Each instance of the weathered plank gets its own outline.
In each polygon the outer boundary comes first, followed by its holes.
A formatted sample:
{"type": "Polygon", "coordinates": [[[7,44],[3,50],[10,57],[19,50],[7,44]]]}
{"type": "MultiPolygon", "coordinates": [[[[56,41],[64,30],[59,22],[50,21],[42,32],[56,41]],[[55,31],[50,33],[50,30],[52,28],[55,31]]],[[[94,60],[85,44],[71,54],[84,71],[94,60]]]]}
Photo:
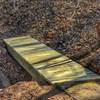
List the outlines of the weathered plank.
{"type": "Polygon", "coordinates": [[[7,45],[9,51],[12,55],[27,71],[36,79],[41,81],[45,79],[46,80],[52,84],[54,84],[62,89],[66,91],[66,87],[67,88],[71,85],[77,82],[100,79],[100,76],[90,71],[79,64],[73,61],[67,57],[50,48],[44,44],[34,39],[29,36],[22,36],[24,37],[19,37],[7,39],[4,39],[4,41],[7,45]]]}
{"type": "Polygon", "coordinates": [[[77,100],[100,100],[100,82],[92,81],[88,81],[90,82],[84,82],[78,83],[67,89],[65,89],[65,93],[66,92],[76,99],[77,100]]]}

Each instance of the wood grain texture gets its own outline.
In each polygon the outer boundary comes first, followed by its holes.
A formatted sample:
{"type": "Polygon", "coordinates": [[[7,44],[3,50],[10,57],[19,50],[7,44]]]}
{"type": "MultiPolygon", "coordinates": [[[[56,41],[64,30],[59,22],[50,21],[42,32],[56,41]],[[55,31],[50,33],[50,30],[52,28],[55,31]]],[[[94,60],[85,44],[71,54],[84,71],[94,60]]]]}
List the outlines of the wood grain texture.
{"type": "Polygon", "coordinates": [[[22,36],[24,37],[19,37],[7,39],[4,39],[4,41],[7,45],[9,51],[14,58],[30,73],[35,79],[43,81],[45,80],[49,82],[54,85],[59,87],[66,92],[68,87],[77,82],[79,82],[91,80],[99,80],[100,78],[100,76],[90,71],[79,64],[73,61],[67,57],[50,48],[44,44],[34,39],[29,36],[22,36]]]}

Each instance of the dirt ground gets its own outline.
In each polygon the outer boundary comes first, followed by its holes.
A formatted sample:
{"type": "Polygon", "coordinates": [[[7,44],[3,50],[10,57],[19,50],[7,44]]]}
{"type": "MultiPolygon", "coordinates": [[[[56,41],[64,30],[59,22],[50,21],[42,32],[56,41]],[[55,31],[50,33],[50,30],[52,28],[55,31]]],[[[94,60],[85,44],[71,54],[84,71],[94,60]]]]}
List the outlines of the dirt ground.
{"type": "Polygon", "coordinates": [[[91,70],[96,72],[100,74],[100,4],[99,0],[45,0],[15,0],[15,2],[12,0],[4,0],[0,1],[0,69],[5,76],[5,78],[9,81],[10,87],[6,84],[4,87],[0,79],[0,89],[4,88],[0,93],[0,97],[5,100],[9,98],[11,99],[9,100],[33,100],[42,95],[45,97],[43,99],[39,98],[39,100],[47,100],[47,98],[50,98],[50,100],[70,100],[74,98],[72,98],[63,92],[59,93],[61,91],[58,90],[54,90],[58,92],[53,92],[47,97],[46,98],[44,94],[49,92],[53,87],[50,85],[46,85],[42,86],[35,81],[36,80],[32,81],[32,79],[30,75],[15,61],[7,51],[5,46],[2,42],[2,39],[5,38],[24,35],[30,35],[38,40],[43,42],[52,48],[56,50],[78,62],[91,70]],[[17,92],[16,88],[19,88],[17,92]],[[18,94],[19,98],[16,98],[18,94]],[[50,95],[54,95],[55,96],[50,96],[50,95]],[[32,91],[32,95],[30,91],[32,91]],[[38,91],[40,91],[39,93],[38,95],[38,91]],[[16,91],[14,94],[15,89],[16,91]],[[41,89],[39,90],[36,89],[41,89]],[[54,99],[51,98],[56,98],[54,99]]]}
{"type": "Polygon", "coordinates": [[[65,93],[58,90],[49,85],[41,86],[36,82],[34,81],[30,81],[28,82],[20,82],[0,92],[0,96],[2,100],[4,99],[5,100],[73,100],[73,98],[68,95],[65,94],[65,93]],[[17,91],[16,89],[17,87],[17,91]]]}

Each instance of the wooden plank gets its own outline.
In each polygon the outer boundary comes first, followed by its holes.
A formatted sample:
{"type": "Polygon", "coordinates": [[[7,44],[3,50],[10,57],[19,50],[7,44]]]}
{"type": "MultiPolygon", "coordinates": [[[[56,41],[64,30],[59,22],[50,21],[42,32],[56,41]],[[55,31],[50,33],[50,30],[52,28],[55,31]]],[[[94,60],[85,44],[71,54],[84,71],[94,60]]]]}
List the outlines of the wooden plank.
{"type": "Polygon", "coordinates": [[[78,83],[75,85],[74,85],[71,87],[67,89],[65,89],[65,93],[66,92],[76,99],[77,100],[100,100],[100,82],[92,81],[88,81],[90,82],[82,82],[78,83]]]}
{"type": "Polygon", "coordinates": [[[77,82],[100,79],[100,76],[90,71],[79,64],[73,61],[67,57],[50,48],[44,44],[34,39],[29,36],[22,36],[24,37],[19,37],[7,39],[4,39],[4,41],[7,45],[9,51],[16,60],[31,74],[34,78],[42,81],[44,79],[51,83],[52,84],[56,85],[54,86],[58,86],[62,89],[65,90],[71,85],[77,82]]]}

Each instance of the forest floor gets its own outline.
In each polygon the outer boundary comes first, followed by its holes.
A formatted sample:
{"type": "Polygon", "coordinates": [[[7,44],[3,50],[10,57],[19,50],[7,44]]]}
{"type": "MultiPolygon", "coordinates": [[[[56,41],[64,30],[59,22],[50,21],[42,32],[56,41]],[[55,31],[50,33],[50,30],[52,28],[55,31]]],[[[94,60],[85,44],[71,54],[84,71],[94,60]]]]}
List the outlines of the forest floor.
{"type": "MultiPolygon", "coordinates": [[[[42,85],[34,80],[32,80],[32,77],[15,61],[7,51],[4,44],[3,45],[2,39],[11,37],[27,35],[31,35],[34,39],[35,38],[61,53],[67,56],[81,64],[85,67],[87,67],[91,70],[100,74],[100,5],[99,0],[66,0],[39,0],[16,0],[16,3],[11,0],[3,0],[1,1],[0,2],[0,76],[0,89],[0,99],[4,100],[8,100],[9,97],[10,99],[11,100],[33,100],[37,99],[42,100],[47,100],[49,97],[49,100],[73,100],[74,98],[66,94],[65,93],[53,88],[53,86],[47,84],[43,85],[42,85]],[[7,84],[2,84],[6,82],[2,82],[2,77],[7,80],[6,81],[7,84]]],[[[96,85],[96,90],[99,94],[100,92],[100,86],[98,82],[96,85]]],[[[100,100],[100,96],[99,99],[95,98],[93,100],[100,100]]],[[[83,91],[87,91],[87,89],[85,86],[86,90],[83,91]]]]}

